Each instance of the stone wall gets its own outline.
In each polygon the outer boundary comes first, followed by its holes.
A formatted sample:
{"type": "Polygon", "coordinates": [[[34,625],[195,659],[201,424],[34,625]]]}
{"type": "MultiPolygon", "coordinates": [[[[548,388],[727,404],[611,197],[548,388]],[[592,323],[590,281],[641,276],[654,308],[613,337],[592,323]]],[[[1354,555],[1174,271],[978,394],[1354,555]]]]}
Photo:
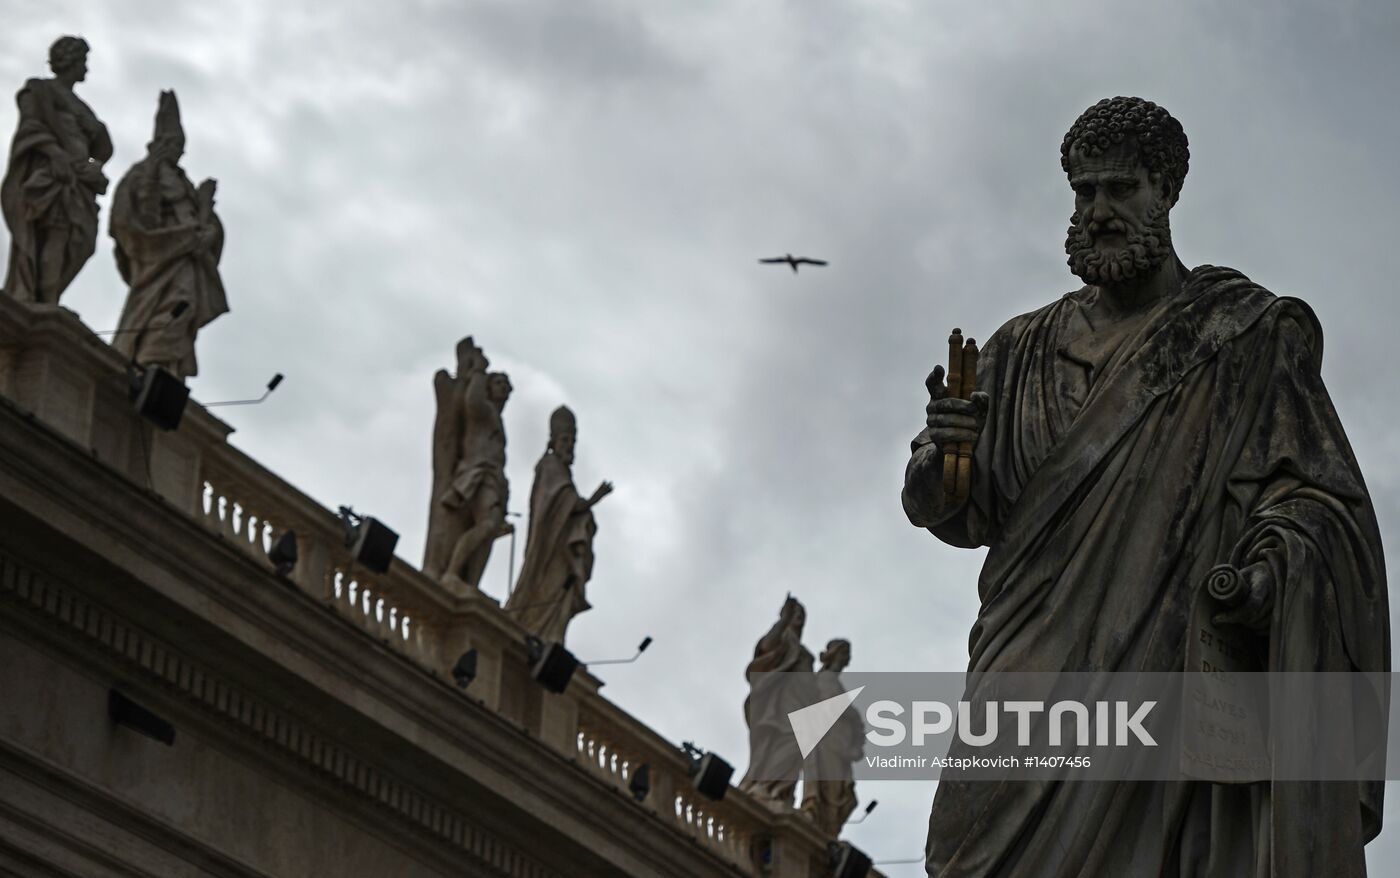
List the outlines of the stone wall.
{"type": "Polygon", "coordinates": [[[564,694],[551,695],[529,679],[521,629],[485,594],[456,600],[401,560],[380,576],[352,565],[337,517],[227,443],[231,429],[192,401],[178,432],[154,431],[131,410],[122,360],[63,308],[23,305],[0,295],[0,866],[20,875],[229,875],[756,876],[808,878],[827,874],[825,840],[800,814],[774,812],[734,788],[718,803],[693,795],[680,750],[598,693],[599,682],[581,668],[564,694]],[[106,698],[114,687],[175,725],[176,743],[166,747],[108,719],[106,698]],[[276,577],[265,552],[289,528],[298,535],[299,561],[287,579],[276,577]],[[468,647],[479,650],[478,677],[466,691],[451,684],[450,667],[468,647]],[[648,764],[651,792],[639,803],[626,791],[632,772],[648,764]]]}

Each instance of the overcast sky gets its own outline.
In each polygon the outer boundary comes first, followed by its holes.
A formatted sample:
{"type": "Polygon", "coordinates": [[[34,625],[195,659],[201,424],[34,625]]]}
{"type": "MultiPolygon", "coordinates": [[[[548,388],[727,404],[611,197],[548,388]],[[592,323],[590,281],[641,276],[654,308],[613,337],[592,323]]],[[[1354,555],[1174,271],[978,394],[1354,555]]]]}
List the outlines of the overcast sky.
{"type": "MultiPolygon", "coordinates": [[[[200,336],[197,399],[253,396],[276,370],[288,380],[264,407],[227,411],[236,445],[329,507],[348,502],[401,531],[400,556],[419,563],[427,515],[434,370],[452,365],[455,341],[471,333],[516,387],[505,414],[513,510],[524,511],[551,409],[566,402],[580,419],[575,479],[585,494],[603,477],[618,488],[599,508],[592,609],[570,628],[570,646],[583,660],[624,656],[648,633],[657,641],[639,664],[600,670],[609,697],[667,736],[716,750],[744,771],[743,668],[789,590],[808,606],[807,644],[816,654],[831,636],[854,641],[853,670],[957,670],[965,666],[982,553],[949,549],[906,522],[898,499],[909,440],[923,423],[924,375],[943,358],[953,324],[981,340],[1004,321],[1075,288],[1061,249],[1072,199],[1057,160],[1060,140],[1075,116],[1101,97],[1133,93],[1161,103],[1184,123],[1193,156],[1172,233],[1184,262],[1231,265],[1276,292],[1306,298],[1326,329],[1325,376],[1371,489],[1392,559],[1400,529],[1400,422],[1393,399],[1397,271],[1400,7],[1391,2],[1273,3],[907,2],[397,2],[168,4],[0,1],[0,89],[45,74],[47,46],[64,32],[89,40],[91,77],[78,90],[110,128],[117,151],[107,171],[114,181],[145,152],[160,89],[177,90],[188,140],[187,173],[217,178],[226,239],[222,270],[232,310],[200,336]],[[799,275],[754,260],[790,251],[832,262],[799,275]]],[[[862,784],[857,795],[883,805],[849,836],[880,860],[920,854],[933,787],[908,783],[862,784]]],[[[112,259],[104,198],[100,247],[63,301],[96,330],[115,327],[124,292],[112,259]]],[[[1372,866],[1400,857],[1400,789],[1391,790],[1388,830],[1370,850],[1372,866]]],[[[485,590],[504,596],[507,542],[498,542],[485,590]]],[[[0,105],[0,133],[13,131],[15,109],[0,105]]],[[[921,875],[920,866],[886,866],[889,876],[921,875]]]]}

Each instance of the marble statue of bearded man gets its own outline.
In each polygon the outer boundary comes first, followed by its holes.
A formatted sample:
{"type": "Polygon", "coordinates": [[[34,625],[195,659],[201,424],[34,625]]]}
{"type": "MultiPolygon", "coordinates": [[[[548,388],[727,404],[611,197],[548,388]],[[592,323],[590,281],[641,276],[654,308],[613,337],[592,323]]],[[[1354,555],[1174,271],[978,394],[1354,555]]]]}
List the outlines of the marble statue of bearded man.
{"type": "MultiPolygon", "coordinates": [[[[1172,244],[1168,215],[1181,193],[1190,154],[1181,124],[1148,100],[1121,97],[1101,101],[1080,115],[1062,141],[1061,158],[1075,202],[1066,248],[1070,267],[1085,285],[1003,325],[981,350],[973,399],[949,398],[940,368],[927,380],[933,395],[906,469],[903,502],[909,520],[954,547],[989,547],[978,585],[981,606],[971,634],[969,670],[985,681],[998,672],[1173,672],[1185,670],[1192,599],[1213,566],[1229,562],[1247,585],[1246,599],[1216,620],[1241,630],[1268,671],[1388,672],[1390,660],[1387,593],[1377,521],[1361,473],[1321,377],[1322,331],[1311,309],[1299,299],[1276,296],[1229,267],[1184,267],[1172,244]],[[944,495],[942,451],[960,442],[973,442],[971,496],[944,495]]],[[[1138,876],[1362,876],[1366,872],[1363,845],[1380,831],[1382,782],[976,782],[945,778],[938,787],[930,819],[925,870],[938,878],[1130,878],[1138,876]]]]}

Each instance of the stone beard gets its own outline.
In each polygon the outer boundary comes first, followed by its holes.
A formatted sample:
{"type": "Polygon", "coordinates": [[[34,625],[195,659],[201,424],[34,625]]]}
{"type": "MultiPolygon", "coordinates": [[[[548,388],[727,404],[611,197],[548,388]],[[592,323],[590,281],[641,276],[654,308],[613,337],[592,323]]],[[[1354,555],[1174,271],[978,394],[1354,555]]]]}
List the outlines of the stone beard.
{"type": "Polygon", "coordinates": [[[1097,252],[1094,245],[1095,235],[1084,221],[1078,211],[1072,214],[1065,244],[1070,270],[1088,285],[1129,281],[1150,275],[1160,267],[1173,251],[1169,225],[1169,208],[1159,200],[1147,212],[1144,229],[1125,228],[1124,233],[1127,242],[1126,246],[1110,253],[1097,252]]]}

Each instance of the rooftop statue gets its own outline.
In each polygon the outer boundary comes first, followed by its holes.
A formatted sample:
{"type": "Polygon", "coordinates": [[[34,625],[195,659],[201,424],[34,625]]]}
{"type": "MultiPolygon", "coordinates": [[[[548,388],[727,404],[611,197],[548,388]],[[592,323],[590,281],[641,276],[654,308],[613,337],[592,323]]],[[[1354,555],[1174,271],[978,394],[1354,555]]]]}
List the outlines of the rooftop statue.
{"type": "MultiPolygon", "coordinates": [[[[1300,299],[1275,296],[1233,269],[1207,265],[1188,270],[1174,251],[1169,221],[1188,170],[1188,143],[1181,125],[1165,109],[1142,99],[1118,97],[1095,104],[1077,119],[1062,141],[1061,160],[1075,198],[1065,251],[1082,287],[1001,326],[980,350],[971,399],[948,395],[941,366],[928,379],[933,395],[906,470],[902,501],[909,520],[953,547],[989,547],[978,585],[981,607],[970,639],[970,671],[1184,671],[1192,598],[1214,565],[1233,563],[1247,584],[1247,599],[1217,620],[1240,628],[1271,671],[1386,671],[1390,664],[1387,596],[1380,539],[1368,491],[1320,375],[1322,332],[1312,310],[1300,299]],[[964,497],[944,489],[944,451],[971,442],[969,489],[964,497]]],[[[930,819],[926,866],[930,876],[1365,875],[1363,845],[1380,831],[1382,782],[1200,783],[972,783],[945,780],[938,787],[930,819]]]]}
{"type": "Polygon", "coordinates": [[[777,620],[755,646],[753,658],[744,671],[751,690],[744,703],[744,717],[749,730],[750,754],[749,767],[738,788],[784,808],[791,808],[801,770],[802,755],[788,718],[789,712],[810,706],[818,700],[811,652],[801,643],[806,617],[805,607],[790,594],[785,600],[777,620]]]}
{"type": "Polygon", "coordinates": [[[4,291],[22,301],[56,304],[95,249],[98,230],[98,195],[106,192],[108,182],[101,169],[112,156],[113,146],[105,126],[73,90],[76,83],[86,80],[89,45],[76,36],[62,36],[49,48],[49,64],[55,77],[28,79],[16,96],[19,118],[3,183],[0,187],[0,205],[12,239],[4,291]]]}
{"type": "Polygon", "coordinates": [[[577,434],[576,418],[568,408],[561,405],[550,417],[548,447],[537,465],[530,499],[528,532],[520,575],[505,608],[532,634],[545,641],[563,642],[571,619],[590,608],[585,592],[594,564],[593,541],[597,526],[591,509],[614,489],[610,482],[604,481],[587,500],[580,496],[574,485],[571,471],[577,434]]]}
{"type": "MultiPolygon", "coordinates": [[[[826,733],[808,759],[817,763],[813,771],[805,772],[801,809],[823,833],[835,839],[858,804],[852,766],[864,755],[865,729],[859,713],[849,706],[830,731],[826,733]]],[[[837,697],[845,693],[840,676],[851,661],[851,643],[844,639],[832,639],[820,656],[821,666],[815,676],[815,700],[822,701],[837,697]]]]}
{"type": "Polygon", "coordinates": [[[163,91],[160,96],[154,134],[145,158],[134,164],[119,183],[113,198],[110,226],[118,269],[129,290],[112,346],[143,367],[160,367],[182,379],[198,374],[194,343],[199,329],[229,310],[218,268],[223,242],[223,228],[214,210],[215,181],[208,178],[195,187],[179,164],[186,143],[175,92],[163,91]]]}
{"type": "Polygon", "coordinates": [[[438,406],[433,435],[433,484],[423,573],[441,582],[449,591],[459,596],[479,587],[495,540],[514,529],[505,519],[509,493],[505,471],[506,441],[502,413],[512,389],[505,372],[488,373],[489,361],[470,336],[457,345],[458,368],[455,377],[442,369],[433,377],[438,406]]]}

